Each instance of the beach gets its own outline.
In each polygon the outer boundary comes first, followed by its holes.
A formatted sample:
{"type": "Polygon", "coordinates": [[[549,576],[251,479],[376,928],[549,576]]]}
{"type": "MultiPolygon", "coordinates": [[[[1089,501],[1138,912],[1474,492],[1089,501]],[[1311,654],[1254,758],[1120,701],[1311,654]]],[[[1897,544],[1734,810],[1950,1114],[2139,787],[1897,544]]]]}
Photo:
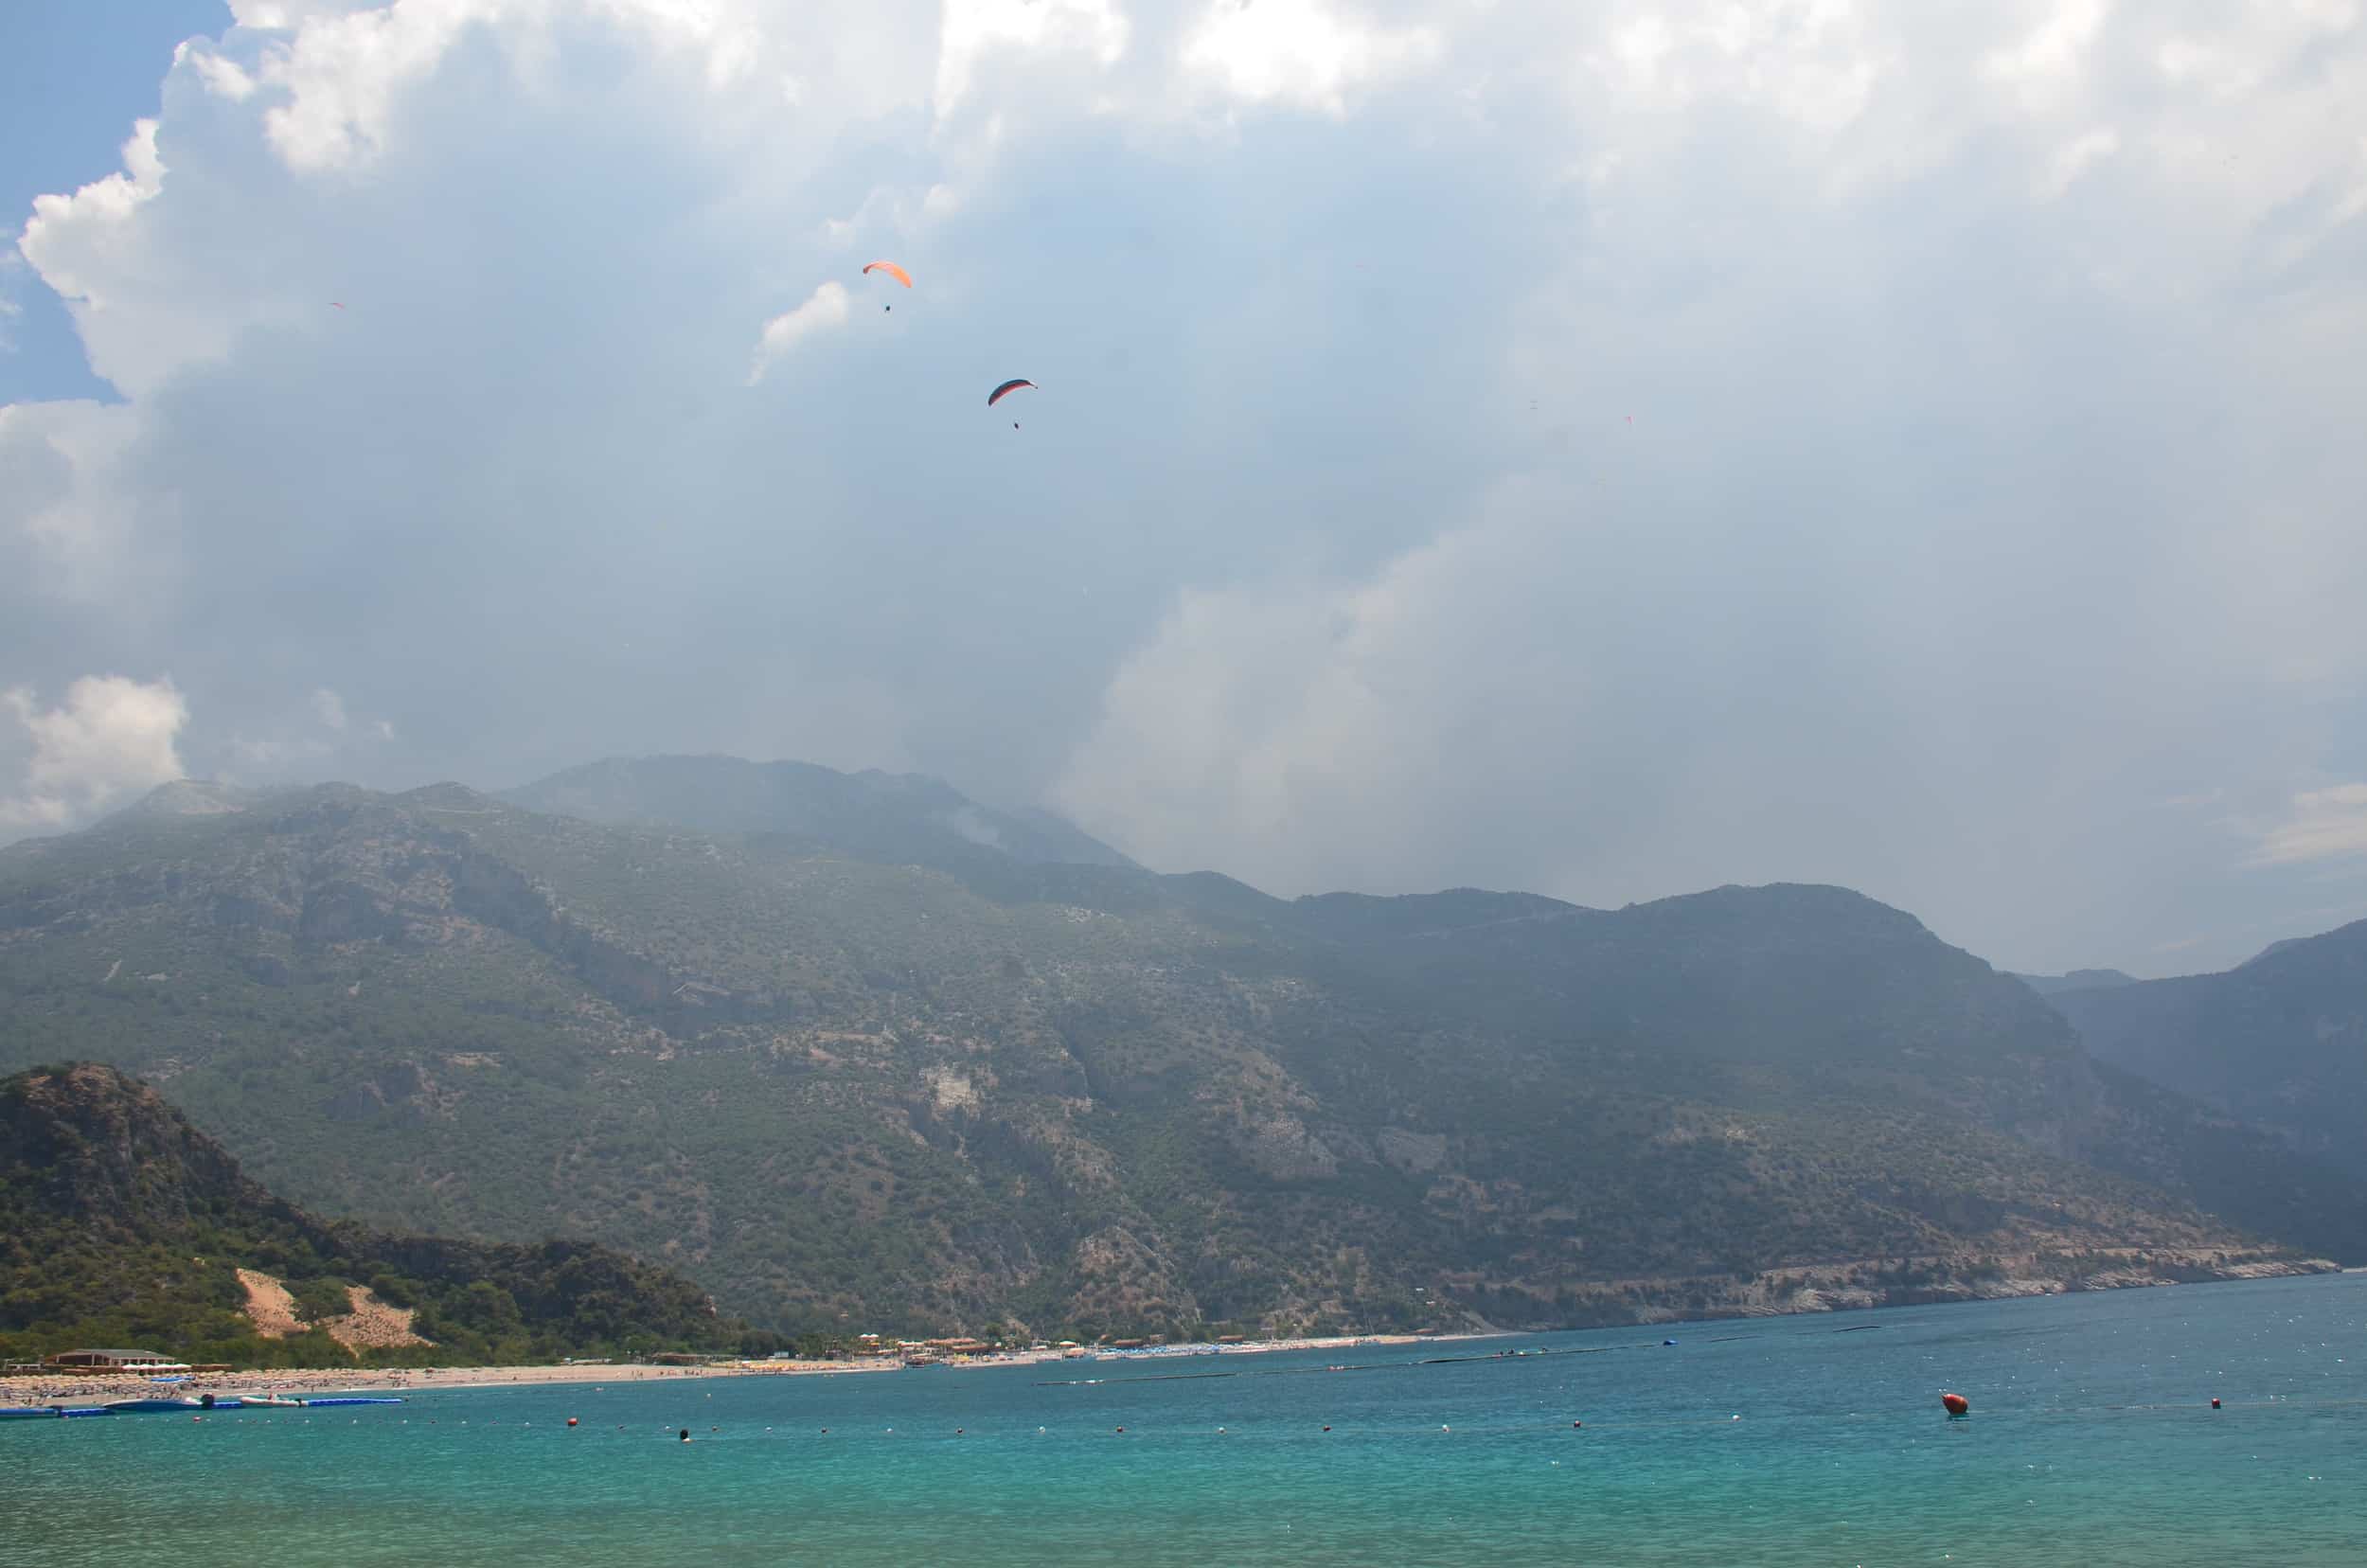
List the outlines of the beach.
{"type": "MultiPolygon", "coordinates": [[[[833,1360],[731,1361],[690,1366],[586,1362],[534,1365],[414,1368],[278,1368],[192,1374],[167,1385],[143,1373],[44,1374],[0,1380],[0,1404],[44,1406],[56,1403],[91,1404],[155,1395],[166,1389],[187,1396],[283,1394],[296,1396],[569,1384],[605,1385],[694,1379],[817,1376],[901,1371],[909,1364],[900,1358],[881,1355],[833,1360]]],[[[1021,1366],[1068,1360],[1163,1360],[1216,1355],[1266,1354],[1443,1342],[1444,1336],[1366,1335],[1261,1341],[1237,1345],[1157,1346],[1129,1351],[1034,1349],[942,1359],[928,1365],[952,1369],[1021,1366]]]]}

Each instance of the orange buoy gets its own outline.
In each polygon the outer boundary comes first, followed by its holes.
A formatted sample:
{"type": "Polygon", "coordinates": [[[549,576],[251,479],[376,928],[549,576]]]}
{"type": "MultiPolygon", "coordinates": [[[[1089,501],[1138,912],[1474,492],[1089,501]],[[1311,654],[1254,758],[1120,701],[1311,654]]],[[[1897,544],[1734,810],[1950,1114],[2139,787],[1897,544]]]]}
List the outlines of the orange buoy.
{"type": "Polygon", "coordinates": [[[1950,1392],[1944,1392],[1941,1397],[1942,1402],[1949,1417],[1963,1417],[1968,1414],[1969,1405],[1967,1399],[1962,1395],[1950,1392]]]}
{"type": "Polygon", "coordinates": [[[571,1428],[578,1426],[578,1418],[571,1417],[566,1419],[566,1425],[571,1428]]]}

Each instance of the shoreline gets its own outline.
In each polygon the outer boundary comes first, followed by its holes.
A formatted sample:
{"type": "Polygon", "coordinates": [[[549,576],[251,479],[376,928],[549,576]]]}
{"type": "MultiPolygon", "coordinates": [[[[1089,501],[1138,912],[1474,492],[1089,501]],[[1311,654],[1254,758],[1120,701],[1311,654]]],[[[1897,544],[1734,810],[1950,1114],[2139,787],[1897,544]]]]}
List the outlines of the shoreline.
{"type": "MultiPolygon", "coordinates": [[[[683,1367],[627,1363],[417,1368],[276,1368],[192,1375],[175,1383],[158,1383],[138,1372],[43,1375],[0,1379],[0,1405],[87,1404],[135,1397],[282,1394],[295,1397],[588,1384],[633,1383],[680,1379],[804,1377],[893,1372],[907,1369],[902,1359],[883,1356],[834,1361],[745,1361],[683,1367]]],[[[1015,1351],[918,1364],[958,1370],[1080,1363],[1197,1361],[1210,1357],[1461,1342],[1504,1336],[1484,1332],[1449,1335],[1359,1335],[1254,1342],[1244,1345],[1160,1347],[1130,1351],[1015,1351]]]]}
{"type": "Polygon", "coordinates": [[[418,1368],[276,1368],[192,1375],[178,1382],[158,1384],[144,1373],[64,1373],[0,1378],[0,1406],[75,1405],[138,1397],[280,1394],[300,1397],[653,1381],[657,1380],[863,1374],[904,1370],[909,1365],[974,1368],[1086,1363],[1195,1361],[1205,1358],[1465,1342],[1620,1327],[1648,1329],[1675,1323],[1717,1323],[1953,1305],[2121,1289],[2367,1274],[2367,1267],[2343,1268],[2323,1258],[2219,1263],[2198,1279],[2137,1269],[2107,1270],[2074,1278],[2019,1276],[1899,1294],[1847,1287],[1829,1265],[1804,1265],[1773,1272],[1789,1289],[1773,1300],[1722,1301],[1692,1313],[1647,1308],[1630,1321],[1523,1330],[1484,1329],[1447,1334],[1363,1334],[1257,1341],[1236,1345],[1197,1344],[1131,1349],[1023,1350],[912,1363],[886,1355],[834,1361],[727,1361],[685,1367],[626,1363],[418,1368]]]}

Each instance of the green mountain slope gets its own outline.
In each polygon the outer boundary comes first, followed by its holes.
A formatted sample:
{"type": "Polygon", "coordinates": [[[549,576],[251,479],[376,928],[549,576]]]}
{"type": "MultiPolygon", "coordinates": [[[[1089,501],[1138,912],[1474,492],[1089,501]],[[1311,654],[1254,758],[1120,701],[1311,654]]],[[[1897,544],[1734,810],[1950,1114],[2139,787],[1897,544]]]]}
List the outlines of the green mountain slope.
{"type": "Polygon", "coordinates": [[[0,1082],[0,1353],[27,1359],[80,1344],[137,1345],[205,1361],[329,1365],[348,1356],[325,1326],[354,1310],[356,1287],[410,1316],[409,1332],[432,1341],[375,1357],[448,1364],[633,1347],[720,1346],[736,1334],[695,1285],[597,1246],[559,1241],[525,1247],[384,1234],[316,1219],[256,1185],[217,1143],[192,1129],[153,1089],[96,1063],[22,1072],[0,1082]],[[266,1341],[245,1313],[241,1268],[285,1282],[309,1329],[266,1341]]]}
{"type": "Polygon", "coordinates": [[[1279,901],[1225,878],[962,851],[925,864],[868,839],[589,823],[442,786],[392,797],[338,786],[238,801],[193,789],[86,833],[0,852],[0,1065],[77,1051],[151,1076],[279,1191],[376,1223],[509,1239],[578,1233],[676,1265],[760,1323],[795,1328],[968,1327],[1014,1318],[1042,1330],[1244,1324],[1547,1323],[2046,1288],[2082,1277],[2207,1274],[2287,1245],[2367,1258],[2343,1220],[2362,1214],[2358,1185],[2276,1153],[2269,1203],[2180,1129],[2186,1102],[2135,1104],[2030,990],[1935,939],[1910,917],[1836,888],[1733,889],[1610,912],[1514,894],[1279,901]]]}
{"type": "Polygon", "coordinates": [[[2312,937],[2282,941],[2230,971],[2066,993],[2052,999],[2099,1058],[2277,1132],[2294,1148],[2367,1178],[2367,920],[2312,937]]]}

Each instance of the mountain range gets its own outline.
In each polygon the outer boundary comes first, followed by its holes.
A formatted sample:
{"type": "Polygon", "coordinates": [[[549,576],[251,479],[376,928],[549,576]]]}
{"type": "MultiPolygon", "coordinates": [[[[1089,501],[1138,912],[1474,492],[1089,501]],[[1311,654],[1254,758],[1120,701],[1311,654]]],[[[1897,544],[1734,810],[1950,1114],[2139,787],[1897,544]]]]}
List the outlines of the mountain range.
{"type": "Polygon", "coordinates": [[[87,832],[0,849],[0,1066],[98,1056],[156,1082],[272,1186],[314,1208],[379,1225],[509,1241],[580,1235],[683,1271],[729,1310],[783,1329],[1032,1327],[1036,1331],[1537,1326],[1950,1298],[2367,1261],[2367,1184],[2233,1110],[2091,1056],[2057,1007],[1890,908],[1838,887],[1732,887],[1610,911],[1506,892],[1276,900],[1220,875],[1155,875],[1057,819],[991,811],[934,781],[710,757],[600,762],[497,797],[449,783],[393,795],[336,785],[260,793],[182,783],[87,832]]]}
{"type": "Polygon", "coordinates": [[[2283,940],[2227,972],[2066,991],[2051,998],[2097,1057],[2273,1131],[2291,1148],[2367,1179],[2367,920],[2314,936],[2283,940]]]}

